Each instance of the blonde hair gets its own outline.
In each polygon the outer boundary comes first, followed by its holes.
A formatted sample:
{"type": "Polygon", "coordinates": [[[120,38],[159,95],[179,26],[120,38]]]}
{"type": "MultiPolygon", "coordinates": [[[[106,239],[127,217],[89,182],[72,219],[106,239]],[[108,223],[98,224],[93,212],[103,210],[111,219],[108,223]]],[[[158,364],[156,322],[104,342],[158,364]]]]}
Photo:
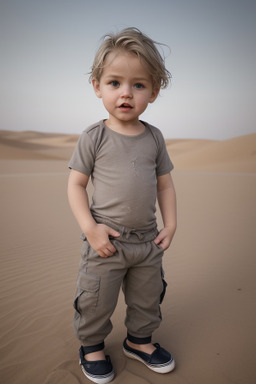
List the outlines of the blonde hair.
{"type": "Polygon", "coordinates": [[[103,37],[103,41],[96,53],[90,74],[89,82],[94,78],[99,82],[106,62],[107,55],[112,52],[125,50],[127,52],[135,53],[138,57],[143,60],[147,67],[152,78],[152,82],[153,88],[166,88],[170,82],[171,76],[170,72],[165,67],[164,59],[157,49],[156,45],[164,45],[154,41],[138,29],[136,28],[130,27],[124,29],[118,33],[114,34],[107,34],[103,37]]]}

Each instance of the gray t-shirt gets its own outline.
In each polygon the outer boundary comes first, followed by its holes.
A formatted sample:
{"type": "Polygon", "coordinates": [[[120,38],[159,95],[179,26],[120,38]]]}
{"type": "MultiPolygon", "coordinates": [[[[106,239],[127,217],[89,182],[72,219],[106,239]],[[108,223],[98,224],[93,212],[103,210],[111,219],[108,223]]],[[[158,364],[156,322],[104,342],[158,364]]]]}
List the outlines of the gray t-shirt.
{"type": "Polygon", "coordinates": [[[155,216],[157,191],[157,177],[168,173],[174,168],[167,152],[164,139],[160,130],[144,122],[145,130],[142,134],[131,136],[120,134],[108,128],[103,120],[86,129],[81,135],[69,164],[69,168],[74,169],[91,177],[94,188],[91,207],[92,215],[97,219],[106,219],[115,224],[138,230],[150,230],[156,226],[156,220],[155,216]]]}

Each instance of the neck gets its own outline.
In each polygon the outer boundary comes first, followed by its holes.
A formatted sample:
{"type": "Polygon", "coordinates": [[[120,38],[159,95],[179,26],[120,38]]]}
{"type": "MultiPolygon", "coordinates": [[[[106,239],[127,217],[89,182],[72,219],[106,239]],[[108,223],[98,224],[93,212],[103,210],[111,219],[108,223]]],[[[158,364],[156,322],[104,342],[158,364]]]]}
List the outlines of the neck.
{"type": "Polygon", "coordinates": [[[108,119],[104,121],[104,122],[107,127],[116,132],[121,134],[133,136],[138,135],[144,132],[145,131],[145,127],[143,123],[139,120],[135,122],[121,122],[113,121],[112,119],[108,119]]]}

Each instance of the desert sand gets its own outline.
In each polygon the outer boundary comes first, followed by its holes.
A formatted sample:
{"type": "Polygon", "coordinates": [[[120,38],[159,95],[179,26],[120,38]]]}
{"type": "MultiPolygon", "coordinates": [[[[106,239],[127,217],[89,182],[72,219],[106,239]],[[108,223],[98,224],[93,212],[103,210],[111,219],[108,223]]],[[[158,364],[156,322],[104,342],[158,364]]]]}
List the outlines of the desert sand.
{"type": "MultiPolygon", "coordinates": [[[[256,380],[255,356],[256,338],[256,275],[256,134],[223,141],[199,140],[167,140],[167,147],[175,166],[173,177],[176,187],[178,207],[178,228],[172,244],[164,257],[165,277],[168,283],[167,294],[162,305],[163,323],[154,335],[154,342],[158,342],[174,355],[177,365],[172,373],[164,375],[153,373],[137,361],[127,359],[122,352],[122,342],[126,334],[123,322],[125,311],[122,293],[113,319],[114,329],[106,341],[106,352],[110,354],[117,374],[113,383],[120,384],[254,384],[256,380]]],[[[68,204],[66,193],[68,174],[67,163],[73,151],[78,135],[43,134],[34,132],[16,132],[0,131],[1,234],[0,251],[1,268],[0,293],[0,382],[4,384],[75,384],[90,383],[82,373],[78,364],[78,352],[79,344],[74,335],[72,326],[73,312],[73,300],[81,247],[80,230],[73,217],[68,204]]]]}

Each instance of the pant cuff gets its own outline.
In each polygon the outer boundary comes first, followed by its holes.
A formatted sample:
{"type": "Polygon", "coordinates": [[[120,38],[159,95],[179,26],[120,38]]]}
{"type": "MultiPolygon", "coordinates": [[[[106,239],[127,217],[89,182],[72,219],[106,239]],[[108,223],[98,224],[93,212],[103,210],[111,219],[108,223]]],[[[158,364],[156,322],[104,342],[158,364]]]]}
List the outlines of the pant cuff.
{"type": "Polygon", "coordinates": [[[151,336],[142,338],[135,337],[131,335],[128,332],[127,335],[127,339],[131,342],[135,344],[147,344],[151,343],[151,336]]]}
{"type": "Polygon", "coordinates": [[[103,350],[105,346],[103,341],[102,343],[92,346],[82,346],[83,351],[84,355],[95,352],[103,350]]]}

